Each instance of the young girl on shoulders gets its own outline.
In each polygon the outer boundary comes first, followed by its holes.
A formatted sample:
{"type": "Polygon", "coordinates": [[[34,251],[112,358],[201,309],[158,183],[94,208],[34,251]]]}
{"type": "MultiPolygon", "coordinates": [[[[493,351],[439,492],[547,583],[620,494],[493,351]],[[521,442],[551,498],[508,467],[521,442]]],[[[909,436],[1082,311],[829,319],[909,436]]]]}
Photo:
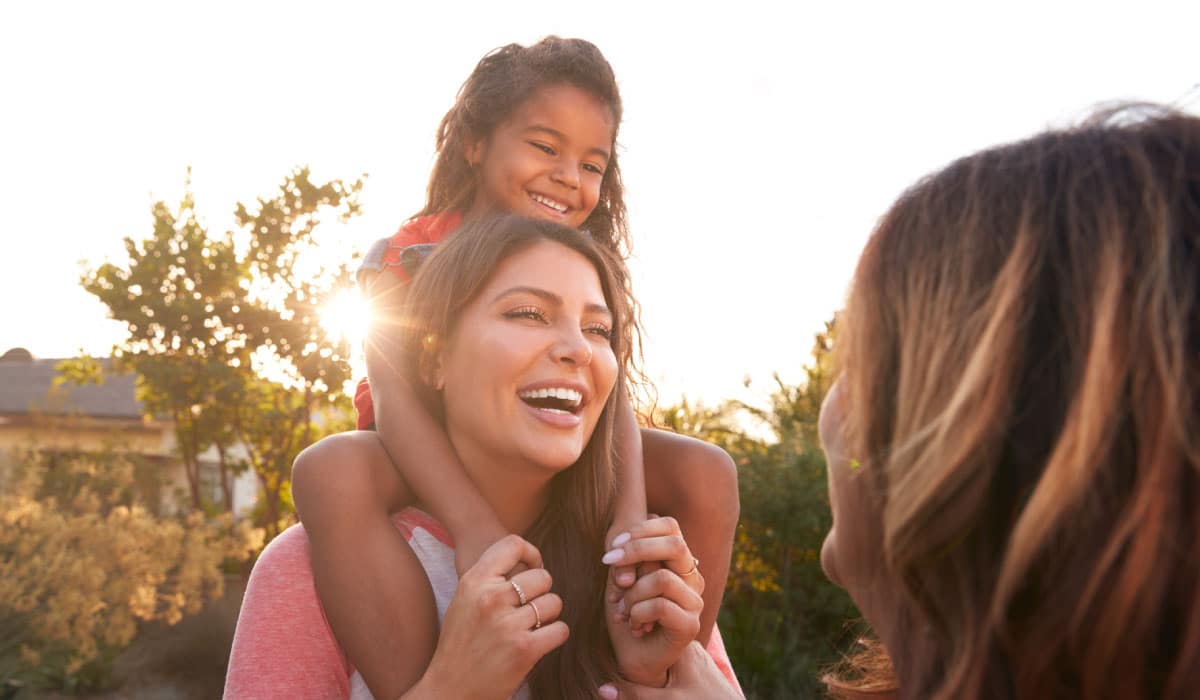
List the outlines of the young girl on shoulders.
{"type": "MultiPolygon", "coordinates": [[[[394,659],[431,657],[437,641],[436,625],[419,630],[396,612],[407,608],[391,582],[415,557],[389,515],[415,502],[441,522],[454,540],[457,570],[464,573],[493,542],[508,534],[468,476],[436,419],[429,415],[397,369],[396,341],[407,282],[423,251],[454,231],[460,223],[500,213],[514,213],[579,228],[621,257],[629,247],[616,141],[623,108],[612,69],[596,47],[584,40],[549,37],[528,47],[511,44],[485,55],[460,89],[455,104],[441,121],[425,207],[389,239],[376,244],[365,259],[359,282],[371,300],[375,319],[366,350],[369,382],[361,383],[355,399],[360,429],[373,429],[383,450],[365,450],[346,434],[328,437],[301,453],[293,467],[293,496],[309,537],[315,583],[332,630],[376,697],[396,697],[417,679],[399,677],[394,659]]],[[[627,394],[621,400],[616,426],[618,498],[608,539],[612,551],[593,553],[615,567],[609,603],[613,623],[624,621],[633,637],[658,634],[637,605],[654,597],[652,580],[635,586],[637,564],[655,561],[656,546],[681,532],[697,559],[691,570],[678,572],[705,598],[698,637],[728,669],[714,624],[727,575],[738,506],[735,467],[723,450],[695,439],[639,427],[627,394]],[[678,528],[646,530],[647,507],[678,528]]],[[[534,391],[520,398],[537,410],[569,415],[579,399],[568,392],[534,391]]],[[[620,279],[624,295],[631,296],[629,279],[620,279]]],[[[622,668],[623,673],[638,681],[636,668],[622,668]]]]}

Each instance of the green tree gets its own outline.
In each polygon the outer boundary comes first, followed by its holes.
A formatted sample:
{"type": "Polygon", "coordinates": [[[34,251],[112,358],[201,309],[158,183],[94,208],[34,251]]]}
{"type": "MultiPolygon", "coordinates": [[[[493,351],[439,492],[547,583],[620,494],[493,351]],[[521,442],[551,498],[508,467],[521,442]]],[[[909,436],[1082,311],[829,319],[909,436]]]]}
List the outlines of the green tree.
{"type": "Polygon", "coordinates": [[[244,316],[251,310],[243,307],[246,266],[238,260],[231,234],[213,236],[199,221],[190,187],[175,210],[160,201],[152,206],[153,230],[145,239],[124,238],[127,264],[105,263],[83,275],[82,286],[108,307],[111,318],[123,322],[128,336],[112,350],[119,368],[138,374],[138,396],[148,414],[168,416],[173,422],[178,450],[186,475],[192,508],[202,507],[199,455],[218,440],[229,421],[227,397],[240,379],[234,368],[250,359],[244,338],[244,316]]]}
{"type": "Polygon", "coordinates": [[[732,564],[720,618],[721,630],[735,667],[749,698],[821,697],[820,669],[834,662],[852,638],[851,622],[859,616],[847,595],[826,579],[819,565],[819,550],[831,523],[824,456],[820,448],[817,427],[820,406],[834,378],[832,352],[836,334],[836,317],[817,336],[801,383],[791,385],[774,376],[776,387],[764,407],[726,400],[714,409],[685,402],[658,412],[659,424],[724,446],[738,464],[741,511],[732,564]],[[761,432],[748,430],[754,423],[767,429],[769,437],[757,437],[761,432]]]}
{"type": "Polygon", "coordinates": [[[174,422],[180,455],[187,471],[192,508],[204,507],[199,478],[199,455],[210,447],[217,447],[226,509],[230,506],[229,474],[244,465],[254,469],[262,489],[260,520],[272,537],[290,514],[288,475],[293,456],[337,422],[317,426],[313,416],[326,409],[350,409],[342,388],[350,376],[348,342],[327,332],[320,319],[322,307],[336,294],[352,285],[347,260],[332,265],[321,257],[320,223],[330,217],[343,222],[358,214],[362,179],[348,185],[338,180],[315,184],[307,167],[291,172],[272,196],[235,207],[236,230],[214,236],[198,219],[190,187],[176,210],[160,202],[153,205],[154,229],[146,239],[125,238],[126,261],[105,263],[84,275],[83,286],[109,307],[111,317],[124,323],[129,334],[112,352],[122,367],[138,373],[139,397],[148,412],[166,415],[174,422]],[[230,458],[235,444],[244,450],[244,461],[230,458]]]}

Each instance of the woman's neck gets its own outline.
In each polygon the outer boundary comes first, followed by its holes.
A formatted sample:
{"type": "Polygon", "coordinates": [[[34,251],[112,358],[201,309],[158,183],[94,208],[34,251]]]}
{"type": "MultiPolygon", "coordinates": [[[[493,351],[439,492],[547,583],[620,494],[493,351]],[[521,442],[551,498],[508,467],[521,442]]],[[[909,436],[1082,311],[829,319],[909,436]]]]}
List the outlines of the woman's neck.
{"type": "Polygon", "coordinates": [[[474,445],[455,441],[451,436],[451,441],[470,479],[493,510],[502,526],[511,533],[521,534],[526,532],[534,523],[545,509],[549,498],[550,484],[553,474],[532,465],[502,463],[474,445]]]}

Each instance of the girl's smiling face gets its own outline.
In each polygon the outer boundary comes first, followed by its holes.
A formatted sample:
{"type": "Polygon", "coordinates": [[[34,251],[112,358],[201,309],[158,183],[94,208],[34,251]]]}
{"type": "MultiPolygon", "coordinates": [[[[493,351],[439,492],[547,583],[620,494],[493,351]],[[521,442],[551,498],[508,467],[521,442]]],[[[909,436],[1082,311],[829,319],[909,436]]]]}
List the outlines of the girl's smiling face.
{"type": "Polygon", "coordinates": [[[476,196],[466,217],[470,220],[491,213],[512,213],[551,221],[579,228],[598,204],[601,186],[613,146],[614,125],[611,110],[599,99],[587,92],[569,84],[549,84],[541,87],[487,137],[467,144],[466,154],[478,177],[476,196]]]}
{"type": "Polygon", "coordinates": [[[596,271],[586,257],[560,244],[543,240],[501,261],[488,282],[463,311],[438,359],[436,380],[443,390],[447,433],[465,463],[489,465],[489,470],[516,469],[548,476],[575,463],[588,443],[616,380],[619,366],[610,340],[614,321],[596,271]]]}

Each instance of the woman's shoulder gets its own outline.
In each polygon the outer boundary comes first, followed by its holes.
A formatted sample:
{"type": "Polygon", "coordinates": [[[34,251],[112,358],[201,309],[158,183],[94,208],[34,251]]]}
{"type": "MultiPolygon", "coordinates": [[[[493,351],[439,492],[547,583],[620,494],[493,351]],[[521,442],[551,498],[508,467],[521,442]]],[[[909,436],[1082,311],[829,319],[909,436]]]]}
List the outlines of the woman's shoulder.
{"type": "Polygon", "coordinates": [[[348,697],[351,666],[329,627],[315,589],[306,533],[302,525],[294,525],[278,535],[264,549],[251,572],[244,596],[234,637],[226,680],[226,697],[348,697]]]}

